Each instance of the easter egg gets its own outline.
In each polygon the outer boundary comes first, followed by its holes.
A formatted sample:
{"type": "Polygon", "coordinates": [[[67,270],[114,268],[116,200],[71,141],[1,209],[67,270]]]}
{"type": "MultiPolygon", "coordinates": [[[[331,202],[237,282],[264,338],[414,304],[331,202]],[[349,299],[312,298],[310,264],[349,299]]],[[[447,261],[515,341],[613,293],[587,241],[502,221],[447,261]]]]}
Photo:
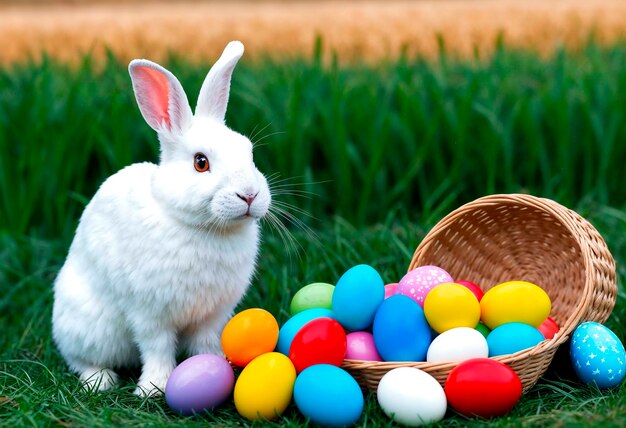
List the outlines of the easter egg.
{"type": "Polygon", "coordinates": [[[548,317],[538,328],[545,338],[546,339],[552,339],[560,329],[558,325],[552,317],[548,317]]]}
{"type": "Polygon", "coordinates": [[[279,330],[278,341],[276,345],[276,351],[285,354],[283,355],[288,355],[293,339],[299,330],[307,323],[315,319],[323,317],[334,318],[334,314],[331,310],[323,308],[306,309],[287,320],[279,330]]]}
{"type": "Polygon", "coordinates": [[[311,366],[302,371],[297,377],[294,388],[294,400],[299,411],[306,417],[316,424],[327,427],[343,427],[353,425],[358,421],[362,413],[364,405],[364,399],[362,391],[355,379],[343,369],[332,365],[321,364],[311,366]]]}
{"type": "Polygon", "coordinates": [[[536,327],[540,326],[549,315],[551,308],[551,302],[549,297],[545,291],[536,285],[525,281],[511,281],[497,285],[486,292],[480,302],[481,312],[481,318],[485,325],[492,330],[503,324],[513,322],[518,322],[528,324],[536,327]]]}
{"type": "Polygon", "coordinates": [[[408,272],[400,281],[396,289],[396,294],[406,295],[416,301],[422,307],[426,296],[431,289],[440,284],[453,282],[452,277],[442,268],[435,266],[428,265],[416,268],[408,272]]]}
{"type": "Polygon", "coordinates": [[[170,408],[182,414],[187,415],[212,410],[224,402],[232,393],[235,381],[233,369],[226,359],[220,356],[208,354],[199,354],[182,361],[172,372],[165,387],[165,399],[170,408]]]}
{"type": "Polygon", "coordinates": [[[451,362],[462,361],[474,358],[487,358],[489,354],[489,350],[487,342],[484,336],[478,331],[474,329],[466,327],[458,327],[446,331],[434,338],[427,351],[427,362],[451,362]]]}
{"type": "Polygon", "coordinates": [[[377,400],[384,413],[395,422],[407,426],[419,426],[433,423],[442,420],[446,413],[447,403],[444,391],[439,382],[427,373],[416,368],[408,367],[401,367],[390,370],[382,377],[377,388],[377,400]]]}
{"type": "Polygon", "coordinates": [[[294,366],[287,356],[276,352],[271,352],[259,356],[252,360],[241,372],[235,384],[234,391],[234,403],[239,414],[249,420],[264,419],[271,419],[283,413],[290,403],[296,378],[296,372],[294,366]]]}
{"type": "Polygon", "coordinates": [[[345,358],[348,359],[374,361],[383,361],[377,350],[372,333],[360,331],[356,332],[349,333],[346,337],[347,346],[345,358]]]}
{"type": "Polygon", "coordinates": [[[477,326],[474,328],[478,331],[486,338],[490,332],[491,330],[481,322],[479,322],[477,326]]]}
{"type": "Polygon", "coordinates": [[[362,264],[353,267],[344,273],[336,284],[332,299],[332,308],[336,318],[346,329],[354,331],[363,330],[371,326],[374,316],[379,305],[384,299],[384,284],[382,279],[378,272],[371,266],[362,264]]]}
{"type": "Polygon", "coordinates": [[[487,418],[504,415],[510,411],[520,399],[522,392],[522,384],[517,374],[509,367],[498,361],[486,358],[478,358],[462,362],[452,369],[445,383],[445,392],[448,404],[458,412],[466,416],[476,416],[487,418]]]}
{"type": "Polygon", "coordinates": [[[383,301],[376,313],[373,326],[374,341],[378,352],[384,361],[424,361],[428,347],[431,341],[431,332],[422,309],[417,302],[406,296],[396,294],[383,301]]]}
{"type": "Polygon", "coordinates": [[[538,329],[530,325],[516,322],[512,322],[501,325],[492,330],[487,337],[487,341],[489,348],[489,357],[512,354],[519,351],[532,347],[542,342],[545,338],[538,329]]]}
{"type": "Polygon", "coordinates": [[[307,309],[318,308],[332,309],[332,297],[335,286],[327,283],[312,283],[303,287],[296,293],[292,299],[290,307],[290,312],[292,316],[307,309]]]}
{"type": "Polygon", "coordinates": [[[480,301],[484,295],[484,291],[475,283],[470,281],[464,280],[455,280],[454,282],[458,284],[460,284],[469,289],[476,297],[478,301],[480,301]]]}
{"type": "Polygon", "coordinates": [[[253,308],[242,311],[231,318],[222,331],[221,342],[224,355],[234,364],[238,366],[243,367],[256,357],[262,354],[273,351],[277,343],[279,330],[277,321],[268,311],[258,308],[253,308]]]}
{"type": "Polygon", "coordinates": [[[480,305],[474,294],[467,288],[459,284],[453,283],[444,283],[436,286],[428,293],[424,301],[424,313],[429,324],[433,329],[439,333],[458,327],[466,327],[475,328],[479,321],[480,317],[480,305]]]}
{"type": "Polygon", "coordinates": [[[384,286],[385,293],[384,295],[384,299],[386,299],[392,295],[394,295],[398,284],[396,283],[389,283],[384,286]]]}
{"type": "Polygon", "coordinates": [[[570,355],[573,367],[578,377],[586,384],[595,384],[601,389],[615,387],[621,383],[626,373],[626,358],[624,346],[617,336],[608,328],[596,322],[584,322],[574,330],[570,346],[570,355]]]}
{"type": "Polygon", "coordinates": [[[297,333],[292,342],[289,353],[289,358],[293,363],[297,373],[312,365],[319,364],[328,364],[337,366],[341,365],[345,357],[347,344],[346,339],[346,334],[343,328],[336,320],[329,318],[319,318],[309,322],[303,326],[301,330],[297,333]]]}

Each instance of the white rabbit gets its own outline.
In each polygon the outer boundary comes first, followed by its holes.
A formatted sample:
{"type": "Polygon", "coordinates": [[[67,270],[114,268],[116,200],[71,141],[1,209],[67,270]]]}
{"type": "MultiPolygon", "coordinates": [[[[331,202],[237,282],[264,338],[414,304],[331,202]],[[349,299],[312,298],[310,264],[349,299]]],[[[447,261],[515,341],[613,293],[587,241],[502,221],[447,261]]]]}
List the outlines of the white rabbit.
{"type": "Polygon", "coordinates": [[[144,119],[158,134],[161,151],[160,164],[141,163],[128,166],[107,179],[84,210],[68,255],[54,285],[53,336],[59,350],[71,369],[77,372],[84,383],[102,390],[110,387],[118,380],[114,368],[141,365],[142,371],[135,394],[148,395],[162,391],[175,364],[178,350],[185,350],[190,354],[221,353],[220,338],[222,329],[249,286],[254,270],[259,244],[259,221],[268,211],[272,199],[266,179],[254,166],[251,141],[224,125],[232,72],[244,49],[239,41],[228,44],[220,58],[210,70],[202,86],[194,116],[179,81],[169,71],[148,60],[134,60],[128,65],[136,98],[144,119]]]}

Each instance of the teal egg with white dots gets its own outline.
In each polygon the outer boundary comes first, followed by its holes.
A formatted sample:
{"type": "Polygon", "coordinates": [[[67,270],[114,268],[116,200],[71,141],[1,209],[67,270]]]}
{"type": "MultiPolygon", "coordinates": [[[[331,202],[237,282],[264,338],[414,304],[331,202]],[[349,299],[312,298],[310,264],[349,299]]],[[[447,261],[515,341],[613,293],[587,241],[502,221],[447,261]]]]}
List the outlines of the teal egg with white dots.
{"type": "Polygon", "coordinates": [[[626,375],[626,352],[620,339],[608,328],[596,322],[586,322],[579,325],[574,331],[570,346],[570,356],[575,372],[582,381],[587,384],[595,384],[600,388],[610,388],[619,385],[626,375]]]}

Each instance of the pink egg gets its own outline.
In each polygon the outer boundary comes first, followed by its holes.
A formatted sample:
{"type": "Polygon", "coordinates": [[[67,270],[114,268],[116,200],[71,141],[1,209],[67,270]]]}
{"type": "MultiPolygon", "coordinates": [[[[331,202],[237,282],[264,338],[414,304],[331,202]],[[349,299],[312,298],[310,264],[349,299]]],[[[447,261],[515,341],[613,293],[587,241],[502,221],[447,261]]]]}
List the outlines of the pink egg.
{"type": "Polygon", "coordinates": [[[395,294],[398,283],[389,283],[389,284],[384,285],[385,291],[384,299],[386,299],[392,295],[394,295],[395,294]]]}
{"type": "Polygon", "coordinates": [[[407,273],[400,281],[396,289],[396,294],[401,294],[409,297],[415,300],[423,309],[424,300],[429,291],[436,286],[440,284],[454,282],[450,274],[441,268],[436,266],[427,265],[416,268],[407,273]]]}
{"type": "Polygon", "coordinates": [[[347,342],[347,349],[345,358],[348,359],[375,361],[382,361],[382,360],[375,346],[373,335],[367,332],[360,331],[349,333],[346,338],[347,342]]]}

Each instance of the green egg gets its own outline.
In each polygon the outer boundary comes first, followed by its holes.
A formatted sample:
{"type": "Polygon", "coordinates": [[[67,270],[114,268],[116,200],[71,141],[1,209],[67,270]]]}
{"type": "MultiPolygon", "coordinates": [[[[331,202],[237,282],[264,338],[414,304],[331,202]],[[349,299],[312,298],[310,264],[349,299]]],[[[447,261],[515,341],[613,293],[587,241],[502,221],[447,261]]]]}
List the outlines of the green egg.
{"type": "Polygon", "coordinates": [[[479,331],[485,338],[489,335],[490,331],[488,327],[484,324],[481,322],[479,322],[475,329],[479,331]]]}
{"type": "Polygon", "coordinates": [[[290,312],[292,316],[307,309],[320,308],[332,309],[332,298],[335,286],[327,283],[312,283],[300,289],[294,296],[291,302],[290,308],[290,312]]]}

